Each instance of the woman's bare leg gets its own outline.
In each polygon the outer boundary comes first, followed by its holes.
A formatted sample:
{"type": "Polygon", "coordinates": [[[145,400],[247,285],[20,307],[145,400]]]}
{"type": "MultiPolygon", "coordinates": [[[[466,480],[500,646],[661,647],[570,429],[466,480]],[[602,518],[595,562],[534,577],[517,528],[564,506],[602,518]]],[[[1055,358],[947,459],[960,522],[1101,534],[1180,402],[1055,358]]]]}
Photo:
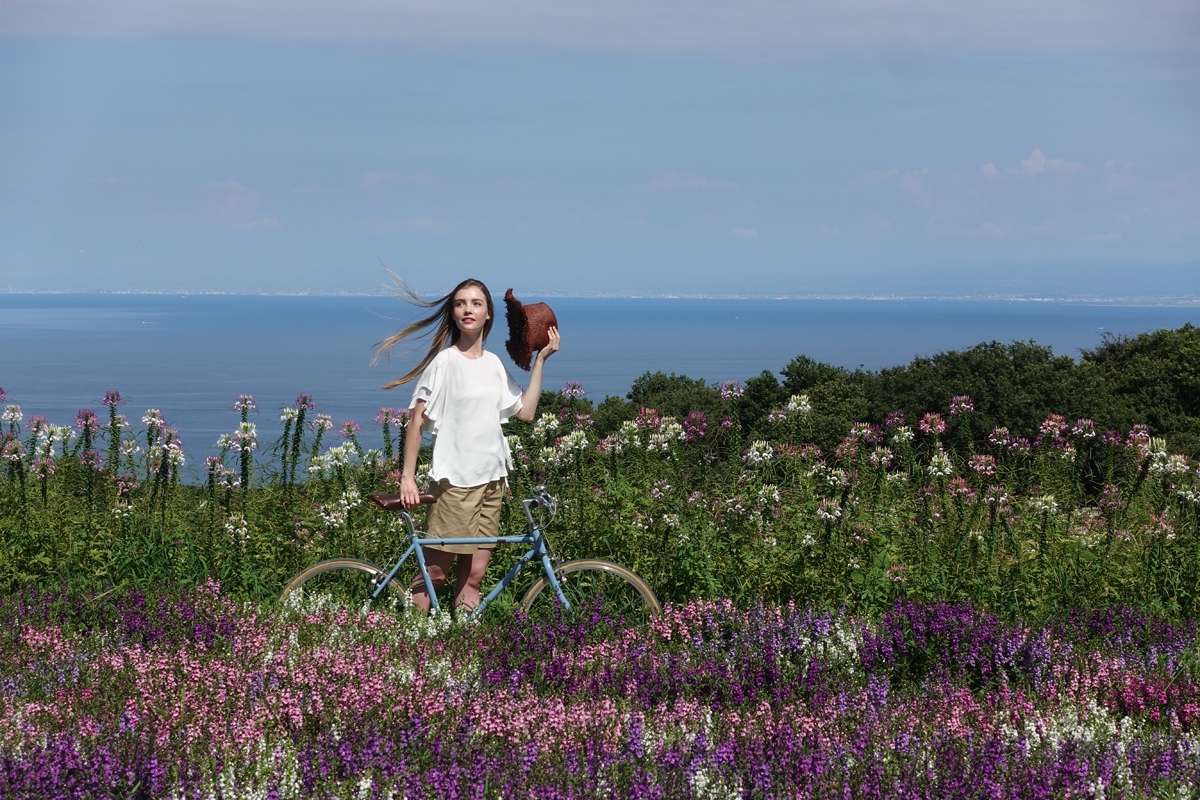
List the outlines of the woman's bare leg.
{"type": "MultiPolygon", "coordinates": [[[[448,574],[449,567],[455,556],[453,553],[426,548],[424,553],[426,568],[435,591],[444,583],[448,574]]],[[[423,611],[428,612],[431,606],[431,601],[419,571],[410,586],[414,604],[423,611]]]]}
{"type": "Polygon", "coordinates": [[[455,606],[456,610],[468,615],[477,608],[481,600],[481,588],[491,556],[491,549],[479,548],[472,554],[465,554],[459,555],[456,570],[456,589],[455,606]]]}

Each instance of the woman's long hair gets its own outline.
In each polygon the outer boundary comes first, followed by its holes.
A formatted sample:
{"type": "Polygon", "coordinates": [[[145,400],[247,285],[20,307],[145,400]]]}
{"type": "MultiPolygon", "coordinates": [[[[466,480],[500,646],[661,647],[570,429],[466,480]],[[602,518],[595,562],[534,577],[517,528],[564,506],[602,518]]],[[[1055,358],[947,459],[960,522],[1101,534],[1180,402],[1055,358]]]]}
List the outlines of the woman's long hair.
{"type": "MultiPolygon", "coordinates": [[[[486,297],[488,316],[483,329],[483,341],[486,342],[495,318],[494,307],[492,297],[485,284],[475,279],[464,280],[445,296],[433,301],[423,299],[402,279],[392,273],[396,287],[391,293],[411,304],[423,308],[437,308],[435,312],[410,324],[399,332],[376,343],[372,364],[376,363],[381,355],[390,359],[391,350],[403,340],[427,328],[432,328],[432,337],[429,348],[422,360],[411,370],[399,378],[384,384],[382,388],[391,389],[409,382],[422,374],[438,353],[460,340],[461,332],[454,320],[454,300],[460,290],[470,287],[478,287],[486,297]]],[[[415,337],[429,335],[430,330],[415,337]]]]}

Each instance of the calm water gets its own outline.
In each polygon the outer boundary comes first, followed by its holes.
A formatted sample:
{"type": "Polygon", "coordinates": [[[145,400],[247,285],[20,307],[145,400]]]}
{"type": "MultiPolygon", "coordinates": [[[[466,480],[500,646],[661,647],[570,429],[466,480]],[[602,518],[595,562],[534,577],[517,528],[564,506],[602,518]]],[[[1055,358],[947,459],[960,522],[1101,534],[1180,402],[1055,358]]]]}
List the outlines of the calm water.
{"type": "MultiPolygon", "coordinates": [[[[343,297],[0,295],[0,386],[27,414],[44,414],[51,422],[70,423],[79,408],[98,409],[106,390],[119,389],[127,402],[123,410],[134,420],[148,407],[159,408],[180,431],[192,466],[201,462],[220,433],[234,429],[239,416],[230,406],[239,394],[253,394],[260,410],[253,416],[265,441],[278,435],[277,411],[303,392],[313,394],[319,410],[339,421],[357,419],[369,441],[378,441],[372,424],[378,407],[408,405],[408,390],[380,391],[381,383],[404,370],[403,358],[371,366],[372,343],[394,331],[409,317],[410,308],[391,298],[343,297]]],[[[559,388],[567,380],[581,381],[594,401],[609,394],[624,395],[635,377],[648,370],[672,371],[713,381],[748,378],[766,369],[777,370],[798,354],[848,367],[881,368],[985,341],[1035,340],[1067,355],[1097,344],[1104,332],[1131,333],[1200,322],[1200,307],[1140,307],[1039,302],[953,301],[570,299],[551,299],[563,332],[565,348],[548,362],[546,388],[559,388]]],[[[490,345],[522,383],[524,374],[509,363],[503,347],[505,333],[502,303],[490,345]]]]}

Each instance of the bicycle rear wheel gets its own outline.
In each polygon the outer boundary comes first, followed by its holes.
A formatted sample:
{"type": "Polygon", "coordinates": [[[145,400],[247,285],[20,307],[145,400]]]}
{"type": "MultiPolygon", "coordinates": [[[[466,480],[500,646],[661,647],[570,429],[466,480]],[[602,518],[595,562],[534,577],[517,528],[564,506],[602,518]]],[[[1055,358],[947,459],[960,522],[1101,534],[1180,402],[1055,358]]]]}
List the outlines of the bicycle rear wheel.
{"type": "Polygon", "coordinates": [[[653,591],[639,576],[622,566],[598,559],[580,559],[560,564],[554,572],[571,607],[570,613],[564,611],[546,576],[540,577],[527,592],[522,601],[522,610],[528,616],[535,619],[564,613],[576,619],[591,619],[596,623],[606,616],[615,622],[640,626],[661,612],[661,607],[653,591]]]}
{"type": "MultiPolygon", "coordinates": [[[[367,561],[348,558],[336,558],[319,562],[298,573],[285,587],[280,596],[281,603],[314,610],[326,608],[345,608],[356,611],[368,606],[375,588],[387,577],[387,573],[377,566],[367,561]]],[[[389,597],[402,598],[405,590],[396,580],[390,580],[386,591],[379,598],[380,603],[389,597]]]]}

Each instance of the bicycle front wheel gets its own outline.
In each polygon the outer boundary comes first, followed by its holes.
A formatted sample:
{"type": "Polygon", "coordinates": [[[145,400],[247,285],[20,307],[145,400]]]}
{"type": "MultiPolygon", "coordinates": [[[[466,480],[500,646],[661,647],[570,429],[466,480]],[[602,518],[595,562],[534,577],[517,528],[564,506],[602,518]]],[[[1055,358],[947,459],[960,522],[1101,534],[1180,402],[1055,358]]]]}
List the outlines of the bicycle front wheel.
{"type": "MultiPolygon", "coordinates": [[[[590,619],[598,623],[604,616],[615,622],[630,625],[643,625],[652,617],[661,613],[661,606],[653,591],[639,576],[622,566],[598,559],[580,559],[561,564],[555,570],[555,575],[571,608],[568,615],[576,619],[590,619]]],[[[522,600],[522,611],[531,618],[539,618],[553,615],[561,605],[546,576],[541,576],[528,591],[522,600]]]]}
{"type": "MultiPolygon", "coordinates": [[[[336,558],[319,562],[300,572],[284,588],[280,596],[281,603],[312,610],[328,608],[346,608],[357,612],[368,605],[377,586],[387,578],[387,573],[376,565],[366,561],[348,558],[336,558]]],[[[386,592],[380,595],[379,602],[389,597],[402,598],[405,590],[394,580],[390,580],[386,592]]]]}

